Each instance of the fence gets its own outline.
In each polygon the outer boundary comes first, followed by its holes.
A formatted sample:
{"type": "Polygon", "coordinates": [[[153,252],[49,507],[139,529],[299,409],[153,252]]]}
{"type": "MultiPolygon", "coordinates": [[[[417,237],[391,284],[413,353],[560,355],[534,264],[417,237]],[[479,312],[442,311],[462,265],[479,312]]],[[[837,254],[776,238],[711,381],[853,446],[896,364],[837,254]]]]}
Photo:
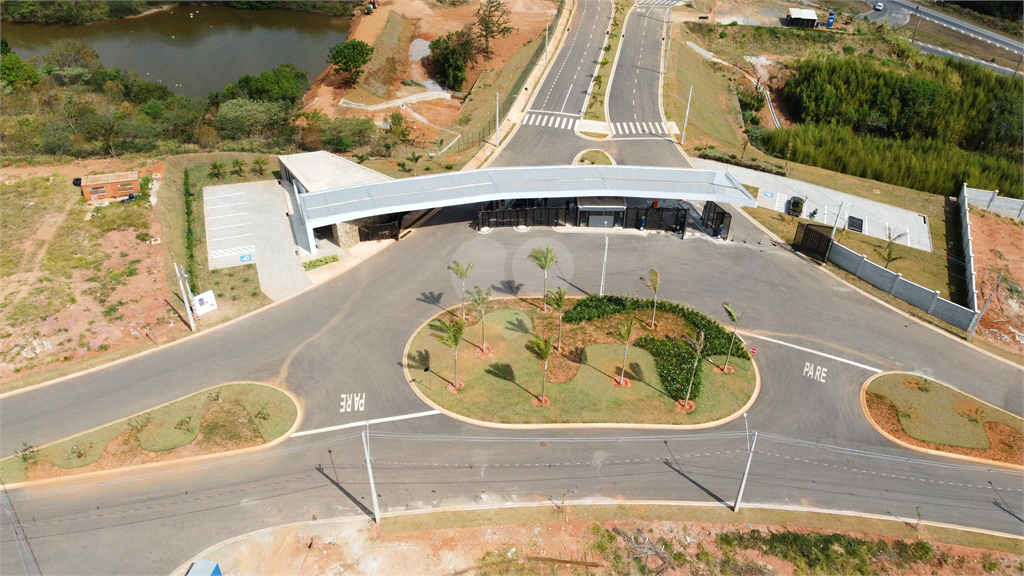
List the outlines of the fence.
{"type": "Polygon", "coordinates": [[[998,191],[993,191],[969,188],[964,184],[962,194],[966,196],[967,200],[971,205],[991,211],[1004,216],[1019,219],[1024,219],[1024,200],[1002,197],[998,196],[998,191]]]}
{"type": "MultiPolygon", "coordinates": [[[[520,92],[545,50],[545,42],[538,42],[538,46],[504,99],[499,102],[498,115],[502,120],[507,116],[520,92]]],[[[486,140],[492,136],[495,130],[495,121],[492,117],[483,128],[468,134],[462,134],[458,144],[450,152],[461,152],[486,140]]],[[[552,26],[557,23],[561,15],[564,5],[564,1],[560,3],[552,22],[552,26]]]]}
{"type": "Polygon", "coordinates": [[[963,254],[965,265],[965,280],[967,292],[966,303],[971,310],[978,310],[977,302],[976,281],[974,269],[972,243],[970,226],[969,209],[968,201],[966,196],[967,190],[966,184],[964,184],[958,197],[959,211],[961,222],[960,229],[963,254]]]}
{"type": "Polygon", "coordinates": [[[705,205],[701,220],[702,225],[706,230],[710,230],[710,236],[715,237],[728,238],[731,225],[731,214],[715,202],[709,201],[705,205]]]}
{"type": "Polygon", "coordinates": [[[902,274],[896,273],[869,261],[867,257],[830,240],[825,231],[830,230],[827,226],[800,223],[794,239],[794,248],[800,251],[817,255],[821,258],[828,252],[828,260],[840,268],[897,298],[951,325],[964,330],[969,330],[977,315],[975,307],[967,308],[939,297],[940,292],[926,288],[902,278],[902,274]]]}
{"type": "MultiPolygon", "coordinates": [[[[478,229],[502,227],[549,226],[566,226],[567,209],[563,207],[552,207],[550,208],[531,208],[496,210],[481,210],[478,215],[478,229]]],[[[571,215],[575,216],[575,209],[571,215]]]]}
{"type": "Polygon", "coordinates": [[[653,230],[678,231],[685,234],[686,226],[687,210],[680,208],[660,208],[649,207],[645,208],[627,208],[624,220],[624,228],[631,228],[653,230]]]}
{"type": "Polygon", "coordinates": [[[399,236],[401,218],[400,220],[379,224],[363,224],[358,227],[359,242],[374,241],[388,239],[397,239],[399,236]]]}

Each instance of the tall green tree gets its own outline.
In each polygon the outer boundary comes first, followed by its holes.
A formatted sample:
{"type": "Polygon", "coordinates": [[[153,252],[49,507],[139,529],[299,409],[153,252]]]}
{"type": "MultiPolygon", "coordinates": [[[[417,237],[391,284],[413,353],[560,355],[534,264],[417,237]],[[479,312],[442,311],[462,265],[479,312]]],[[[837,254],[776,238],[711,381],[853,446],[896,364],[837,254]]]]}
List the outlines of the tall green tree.
{"type": "Polygon", "coordinates": [[[434,68],[439,82],[444,86],[452,90],[460,91],[466,80],[466,69],[469,64],[474,61],[479,50],[479,43],[471,25],[462,30],[451,32],[442,37],[436,39],[430,43],[430,61],[434,68]]]}
{"type": "MultiPolygon", "coordinates": [[[[547,287],[548,271],[557,260],[557,256],[555,255],[550,245],[544,249],[536,248],[529,253],[528,258],[544,272],[544,285],[542,294],[546,295],[548,291],[547,287]]],[[[544,297],[543,312],[547,312],[547,301],[544,297]]]]}
{"type": "Polygon", "coordinates": [[[551,290],[547,291],[546,303],[551,305],[558,313],[559,317],[558,336],[558,351],[561,352],[562,337],[562,327],[563,313],[566,302],[567,291],[564,287],[560,287],[556,290],[552,291],[551,290]]]}
{"type": "Polygon", "coordinates": [[[334,65],[334,73],[345,72],[350,76],[354,83],[363,72],[363,67],[370,62],[375,49],[365,42],[360,40],[350,40],[334,46],[329,51],[328,62],[334,65]]]}
{"type": "Polygon", "coordinates": [[[723,373],[727,371],[729,362],[731,358],[731,352],[733,348],[738,327],[743,315],[745,312],[738,315],[729,303],[724,303],[723,307],[727,313],[729,319],[734,325],[730,338],[730,343],[725,364],[723,368],[723,373]]]}
{"type": "Polygon", "coordinates": [[[658,271],[655,269],[650,269],[650,279],[641,277],[641,279],[644,283],[654,294],[654,303],[652,313],[651,328],[654,328],[658,294],[660,286],[660,277],[658,271]]]}
{"type": "Polygon", "coordinates": [[[464,266],[458,260],[453,260],[453,263],[446,268],[456,275],[461,280],[462,284],[460,299],[462,303],[462,310],[461,319],[465,322],[465,311],[466,293],[465,282],[469,274],[475,265],[471,262],[464,266]]]}
{"type": "Polygon", "coordinates": [[[625,345],[624,357],[619,379],[619,385],[623,385],[625,381],[624,375],[627,364],[629,346],[634,332],[634,326],[635,318],[631,312],[628,322],[621,323],[616,328],[614,336],[617,340],[625,345]]]}
{"type": "Polygon", "coordinates": [[[11,85],[21,81],[26,81],[32,84],[39,82],[40,77],[39,73],[33,65],[23,60],[17,53],[10,52],[0,59],[0,79],[11,85]]]}
{"type": "Polygon", "coordinates": [[[487,308],[491,298],[492,293],[490,288],[484,290],[477,286],[466,294],[466,298],[479,310],[481,317],[481,321],[482,341],[481,350],[486,352],[486,336],[485,319],[487,308]]]}
{"type": "Polygon", "coordinates": [[[512,33],[514,29],[511,25],[511,11],[503,0],[482,0],[476,13],[479,36],[484,39],[487,58],[491,56],[490,45],[491,39],[502,38],[512,33]]]}
{"type": "Polygon", "coordinates": [[[452,385],[456,390],[460,388],[457,373],[458,347],[461,342],[466,326],[466,322],[458,318],[449,323],[439,319],[436,321],[442,333],[434,335],[442,345],[450,348],[454,351],[453,374],[453,381],[452,385]]]}
{"type": "Polygon", "coordinates": [[[225,167],[223,162],[219,161],[214,161],[210,163],[208,177],[219,179],[217,180],[222,180],[225,167]]]}
{"type": "Polygon", "coordinates": [[[700,366],[700,361],[703,357],[704,346],[705,342],[705,335],[704,331],[698,329],[696,337],[684,336],[683,340],[689,345],[695,356],[694,364],[691,370],[691,374],[684,401],[684,408],[688,405],[695,376],[700,366]]]}
{"type": "Polygon", "coordinates": [[[527,345],[528,349],[532,355],[543,363],[543,370],[542,389],[540,399],[541,405],[547,404],[546,393],[546,374],[548,367],[549,361],[553,353],[553,346],[552,339],[538,336],[534,336],[527,345]]]}

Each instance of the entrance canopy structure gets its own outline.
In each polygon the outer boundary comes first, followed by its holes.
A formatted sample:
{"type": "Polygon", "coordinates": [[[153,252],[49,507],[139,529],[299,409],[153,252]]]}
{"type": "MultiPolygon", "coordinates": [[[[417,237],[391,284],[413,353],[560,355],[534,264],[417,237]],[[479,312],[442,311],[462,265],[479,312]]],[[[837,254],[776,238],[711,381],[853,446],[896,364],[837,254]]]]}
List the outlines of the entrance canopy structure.
{"type": "Polygon", "coordinates": [[[296,194],[298,209],[311,247],[315,250],[313,229],[374,216],[457,205],[480,204],[500,200],[591,197],[621,197],[651,199],[682,199],[699,202],[708,201],[754,207],[757,201],[730,173],[705,170],[627,166],[556,166],[552,167],[531,167],[497,168],[364,183],[296,194]]]}

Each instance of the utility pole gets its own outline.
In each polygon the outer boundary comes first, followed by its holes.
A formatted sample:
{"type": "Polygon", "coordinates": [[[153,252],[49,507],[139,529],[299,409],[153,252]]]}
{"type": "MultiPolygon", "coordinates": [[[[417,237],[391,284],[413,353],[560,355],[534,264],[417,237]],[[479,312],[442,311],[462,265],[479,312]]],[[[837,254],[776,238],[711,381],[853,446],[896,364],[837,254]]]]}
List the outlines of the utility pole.
{"type": "Polygon", "coordinates": [[[547,65],[548,63],[548,43],[549,29],[549,25],[546,25],[545,30],[545,50],[544,57],[545,55],[544,64],[547,65]]]}
{"type": "Polygon", "coordinates": [[[689,92],[689,96],[687,102],[687,106],[685,115],[684,120],[684,126],[682,132],[681,142],[681,146],[685,144],[686,135],[688,128],[688,118],[692,96],[692,90],[693,86],[691,85],[689,92]]]}
{"type": "Polygon", "coordinates": [[[843,202],[841,202],[837,211],[837,213],[830,235],[830,242],[825,255],[824,262],[827,264],[833,241],[834,243],[834,236],[838,221],[842,212],[843,202]]]}
{"type": "Polygon", "coordinates": [[[190,298],[183,285],[181,273],[176,263],[174,263],[174,267],[179,284],[180,293],[185,304],[187,315],[192,333],[196,331],[195,324],[190,305],[190,298]]]}
{"type": "Polygon", "coordinates": [[[986,300],[985,304],[973,323],[969,334],[966,340],[971,340],[977,328],[980,324],[981,319],[985,312],[993,296],[997,291],[1004,273],[1000,273],[1000,275],[995,286],[986,300]]]}
{"type": "Polygon", "coordinates": [[[369,442],[365,430],[362,434],[366,462],[373,505],[375,522],[379,525],[380,521],[379,507],[372,470],[371,461],[369,450],[369,442]]]}
{"type": "Polygon", "coordinates": [[[604,257],[602,267],[600,288],[599,293],[599,297],[604,295],[605,280],[608,250],[608,244],[607,221],[605,227],[605,242],[604,257]]]}
{"type": "Polygon", "coordinates": [[[921,21],[921,19],[919,16],[919,10],[920,6],[919,5],[915,7],[915,16],[918,16],[918,20],[913,33],[912,38],[912,43],[914,42],[916,38],[916,34],[921,21]]]}
{"type": "Polygon", "coordinates": [[[495,143],[496,149],[500,144],[500,112],[499,95],[496,91],[496,130],[495,143]]]}
{"type": "Polygon", "coordinates": [[[1018,64],[1015,68],[1013,73],[1011,76],[1011,78],[1015,77],[1017,73],[1021,66],[1022,62],[1024,62],[1024,53],[1022,53],[1021,58],[1018,63],[1018,64]]]}
{"type": "Polygon", "coordinates": [[[757,437],[757,431],[753,431],[752,443],[748,436],[748,443],[750,441],[748,458],[745,469],[734,506],[732,511],[737,512],[740,508],[743,494],[747,480],[751,464],[757,437]]]}

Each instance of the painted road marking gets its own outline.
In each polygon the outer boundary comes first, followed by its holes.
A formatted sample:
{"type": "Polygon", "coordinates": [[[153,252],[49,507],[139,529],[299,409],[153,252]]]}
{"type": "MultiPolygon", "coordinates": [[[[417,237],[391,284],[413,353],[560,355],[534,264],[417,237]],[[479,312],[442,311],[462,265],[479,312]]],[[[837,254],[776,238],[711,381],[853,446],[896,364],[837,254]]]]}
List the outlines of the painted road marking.
{"type": "Polygon", "coordinates": [[[803,371],[803,376],[824,383],[827,375],[827,368],[807,362],[805,364],[803,371]]]}
{"type": "Polygon", "coordinates": [[[880,374],[883,370],[879,369],[844,358],[822,352],[760,335],[738,330],[739,334],[764,340],[821,356],[852,365],[861,368],[880,374]]]}
{"type": "Polygon", "coordinates": [[[357,393],[353,394],[341,394],[341,406],[339,412],[343,413],[351,411],[363,411],[365,407],[365,393],[357,393]]]}
{"type": "Polygon", "coordinates": [[[209,257],[213,257],[230,256],[255,252],[255,246],[248,246],[211,251],[209,253],[209,257]]]}
{"type": "Polygon", "coordinates": [[[344,429],[365,426],[375,424],[416,418],[440,414],[439,410],[433,410],[422,412],[397,416],[367,420],[323,428],[298,432],[291,436],[296,437],[309,435],[328,432],[344,429]]]}
{"type": "Polygon", "coordinates": [[[578,116],[571,114],[552,112],[546,112],[540,113],[534,112],[528,113],[524,121],[524,125],[570,130],[574,130],[578,123],[578,116]]]}

